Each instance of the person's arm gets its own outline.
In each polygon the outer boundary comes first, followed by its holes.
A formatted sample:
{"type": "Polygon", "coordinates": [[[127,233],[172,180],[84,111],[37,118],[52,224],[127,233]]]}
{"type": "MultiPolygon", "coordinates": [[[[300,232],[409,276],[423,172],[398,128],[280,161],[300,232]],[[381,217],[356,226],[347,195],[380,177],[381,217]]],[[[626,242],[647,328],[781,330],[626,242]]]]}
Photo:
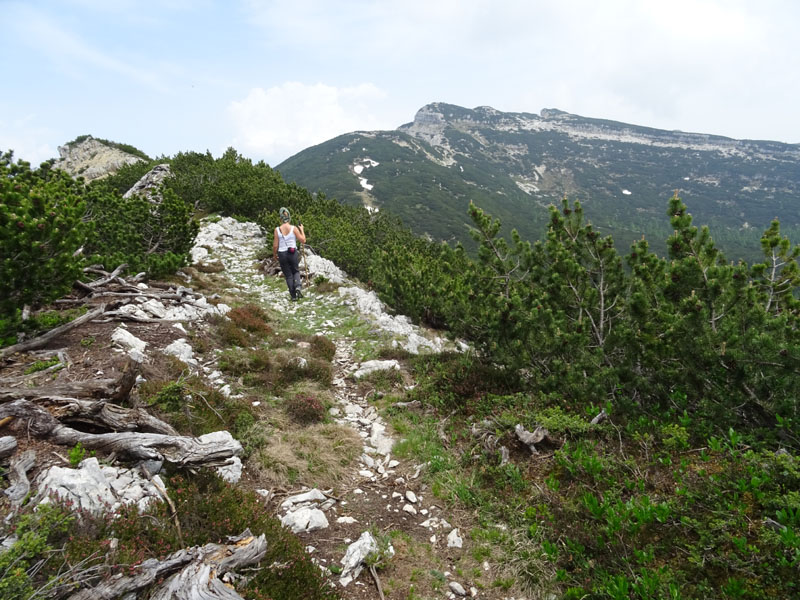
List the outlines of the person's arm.
{"type": "Polygon", "coordinates": [[[273,257],[277,260],[277,256],[279,244],[277,229],[274,230],[273,251],[273,257]]]}
{"type": "Polygon", "coordinates": [[[294,228],[296,237],[300,243],[305,243],[306,241],[306,237],[304,231],[304,229],[302,224],[299,225],[294,228]]]}

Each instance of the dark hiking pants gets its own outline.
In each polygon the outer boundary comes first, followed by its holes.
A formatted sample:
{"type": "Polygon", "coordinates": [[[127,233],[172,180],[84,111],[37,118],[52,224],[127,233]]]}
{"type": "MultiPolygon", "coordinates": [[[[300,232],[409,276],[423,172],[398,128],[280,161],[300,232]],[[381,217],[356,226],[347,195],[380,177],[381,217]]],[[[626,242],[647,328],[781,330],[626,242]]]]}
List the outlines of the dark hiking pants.
{"type": "Polygon", "coordinates": [[[278,252],[278,257],[280,266],[286,280],[288,289],[292,298],[296,298],[297,292],[301,291],[301,277],[299,267],[299,256],[300,252],[298,248],[293,254],[287,251],[278,252]]]}

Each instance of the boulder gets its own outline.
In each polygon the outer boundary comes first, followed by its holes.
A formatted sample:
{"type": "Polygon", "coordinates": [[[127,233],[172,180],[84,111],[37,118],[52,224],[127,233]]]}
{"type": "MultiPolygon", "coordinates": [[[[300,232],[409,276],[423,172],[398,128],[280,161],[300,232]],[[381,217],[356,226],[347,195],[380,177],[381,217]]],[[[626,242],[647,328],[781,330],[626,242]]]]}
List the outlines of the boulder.
{"type": "Polygon", "coordinates": [[[154,167],[134,184],[123,196],[124,200],[136,195],[141,195],[153,201],[160,201],[160,197],[157,192],[160,186],[165,179],[172,176],[169,164],[161,164],[154,167]]]}
{"type": "Polygon", "coordinates": [[[329,527],[329,523],[325,515],[320,509],[305,507],[289,513],[281,518],[281,522],[284,527],[290,528],[293,533],[309,532],[329,527]]]}
{"type": "Polygon", "coordinates": [[[358,369],[353,374],[354,379],[359,379],[374,372],[385,370],[397,370],[401,369],[397,360],[391,359],[393,360],[372,360],[362,363],[358,369]]]}
{"type": "Polygon", "coordinates": [[[144,362],[144,354],[147,344],[132,334],[126,329],[122,327],[117,327],[112,333],[112,341],[121,347],[132,358],[138,362],[144,362]]]}
{"type": "Polygon", "coordinates": [[[144,510],[151,502],[163,500],[158,485],[164,490],[164,485],[157,474],[152,479],[157,485],[142,477],[136,469],[125,469],[108,466],[101,466],[95,457],[83,460],[77,469],[54,466],[43,471],[36,480],[38,491],[35,501],[40,504],[49,502],[53,496],[64,502],[71,502],[76,507],[94,514],[102,514],[108,512],[116,512],[123,504],[135,504],[139,510],[144,510]]]}

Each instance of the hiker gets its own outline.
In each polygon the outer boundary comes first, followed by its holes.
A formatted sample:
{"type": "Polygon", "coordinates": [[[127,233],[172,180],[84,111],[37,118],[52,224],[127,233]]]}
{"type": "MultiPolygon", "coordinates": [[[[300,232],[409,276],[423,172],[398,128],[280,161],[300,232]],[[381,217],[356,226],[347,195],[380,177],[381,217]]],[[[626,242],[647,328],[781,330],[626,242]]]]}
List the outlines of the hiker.
{"type": "Polygon", "coordinates": [[[278,259],[282,271],[285,277],[292,301],[302,298],[301,287],[301,277],[299,269],[299,259],[298,242],[305,243],[306,239],[302,223],[297,228],[291,224],[291,216],[288,208],[280,207],[279,214],[281,225],[275,228],[273,246],[273,256],[278,259]]]}

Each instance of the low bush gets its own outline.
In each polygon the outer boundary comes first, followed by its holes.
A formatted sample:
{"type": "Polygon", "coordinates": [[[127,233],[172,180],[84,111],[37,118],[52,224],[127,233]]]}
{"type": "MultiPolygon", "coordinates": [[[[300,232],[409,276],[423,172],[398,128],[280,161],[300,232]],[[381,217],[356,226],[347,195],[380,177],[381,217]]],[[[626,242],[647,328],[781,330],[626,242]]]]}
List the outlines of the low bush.
{"type": "Polygon", "coordinates": [[[315,396],[303,393],[299,393],[290,396],[285,399],[284,405],[287,412],[293,420],[301,424],[317,423],[323,421],[326,415],[326,409],[323,403],[315,396]]]}
{"type": "Polygon", "coordinates": [[[275,365],[274,377],[275,385],[281,388],[305,380],[315,381],[325,386],[331,385],[333,371],[330,363],[321,359],[313,358],[306,359],[298,356],[283,355],[280,361],[275,365]]]}
{"type": "Polygon", "coordinates": [[[257,335],[263,338],[272,333],[272,327],[268,324],[269,318],[265,311],[257,305],[249,304],[232,309],[227,316],[235,325],[249,332],[257,335]]]}
{"type": "Polygon", "coordinates": [[[251,347],[255,341],[255,337],[240,327],[230,319],[223,316],[212,316],[209,320],[213,327],[212,334],[214,338],[218,340],[220,347],[238,346],[239,347],[251,347]]]}
{"type": "Polygon", "coordinates": [[[227,397],[194,376],[172,381],[149,381],[142,386],[142,393],[149,393],[145,401],[153,407],[181,433],[196,436],[221,430],[228,430],[235,434],[248,428],[253,423],[252,406],[243,399],[227,397]]]}
{"type": "Polygon", "coordinates": [[[335,344],[328,338],[322,335],[317,335],[312,337],[310,342],[311,346],[311,354],[315,357],[330,362],[333,360],[336,350],[335,344]]]}

